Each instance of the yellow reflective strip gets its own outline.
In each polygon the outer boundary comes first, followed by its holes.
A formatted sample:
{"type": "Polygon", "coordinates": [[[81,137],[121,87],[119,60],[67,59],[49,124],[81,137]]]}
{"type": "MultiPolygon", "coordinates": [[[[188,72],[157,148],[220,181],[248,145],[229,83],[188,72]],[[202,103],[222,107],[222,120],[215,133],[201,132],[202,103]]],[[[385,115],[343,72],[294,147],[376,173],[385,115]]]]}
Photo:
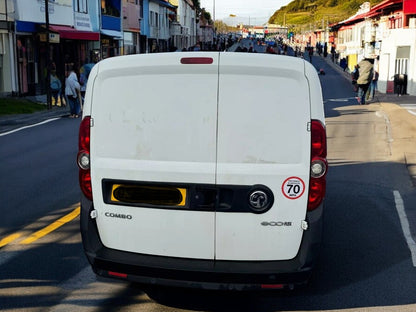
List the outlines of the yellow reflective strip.
{"type": "Polygon", "coordinates": [[[114,184],[112,188],[111,195],[111,201],[114,202],[119,202],[119,200],[114,197],[114,192],[117,188],[121,186],[122,185],[116,184],[114,184]]]}
{"type": "Polygon", "coordinates": [[[22,236],[22,234],[20,233],[15,233],[6,237],[1,240],[0,241],[0,248],[5,246],[22,236]]]}
{"type": "Polygon", "coordinates": [[[176,206],[185,206],[186,202],[186,189],[184,188],[178,188],[178,189],[180,192],[182,196],[182,201],[176,206]]]}
{"type": "Polygon", "coordinates": [[[80,214],[80,207],[79,207],[75,209],[70,213],[59,219],[53,223],[38,231],[34,233],[29,237],[21,242],[19,243],[22,244],[29,244],[41,238],[74,219],[80,214]]]}

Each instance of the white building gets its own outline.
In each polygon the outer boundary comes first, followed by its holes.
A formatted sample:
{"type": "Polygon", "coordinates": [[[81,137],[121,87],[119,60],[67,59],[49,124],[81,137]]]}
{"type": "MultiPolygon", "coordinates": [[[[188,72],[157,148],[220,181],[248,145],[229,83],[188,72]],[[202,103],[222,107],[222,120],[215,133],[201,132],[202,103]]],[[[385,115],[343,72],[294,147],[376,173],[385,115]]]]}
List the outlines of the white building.
{"type": "Polygon", "coordinates": [[[150,28],[149,41],[149,52],[153,52],[168,51],[169,47],[170,34],[169,7],[173,6],[166,2],[157,0],[149,0],[149,24],[150,28]]]}
{"type": "Polygon", "coordinates": [[[140,29],[141,11],[140,5],[137,0],[136,1],[128,0],[123,0],[123,17],[122,21],[123,31],[123,54],[134,54],[140,52],[140,29]]]}
{"type": "Polygon", "coordinates": [[[173,25],[172,36],[173,34],[173,45],[180,50],[194,46],[197,42],[196,15],[195,9],[191,0],[170,0],[169,2],[173,5],[177,7],[177,12],[176,21],[173,25]]]}
{"type": "Polygon", "coordinates": [[[416,28],[414,24],[409,26],[409,28],[392,28],[386,27],[390,22],[386,16],[387,21],[380,24],[381,28],[382,40],[380,54],[380,76],[378,86],[380,91],[392,93],[394,92],[394,76],[397,75],[402,74],[407,76],[407,94],[416,95],[416,28]]]}
{"type": "Polygon", "coordinates": [[[198,25],[197,23],[198,32],[197,30],[198,36],[197,40],[202,44],[201,49],[208,49],[213,48],[214,42],[215,33],[213,25],[203,24],[199,23],[198,25]]]}
{"type": "Polygon", "coordinates": [[[379,72],[378,88],[380,92],[387,93],[397,92],[395,80],[400,74],[405,81],[406,89],[406,93],[412,95],[416,95],[416,1],[408,1],[386,0],[371,8],[367,5],[353,17],[339,23],[333,27],[337,32],[336,42],[337,50],[340,54],[340,58],[346,57],[349,69],[352,70],[356,64],[364,58],[379,58],[379,62],[376,66],[379,72]]]}
{"type": "Polygon", "coordinates": [[[15,38],[12,29],[14,29],[14,1],[10,0],[5,0],[0,2],[0,94],[7,94],[18,92],[18,84],[16,76],[16,57],[15,50],[16,44],[14,38],[15,38]]]}

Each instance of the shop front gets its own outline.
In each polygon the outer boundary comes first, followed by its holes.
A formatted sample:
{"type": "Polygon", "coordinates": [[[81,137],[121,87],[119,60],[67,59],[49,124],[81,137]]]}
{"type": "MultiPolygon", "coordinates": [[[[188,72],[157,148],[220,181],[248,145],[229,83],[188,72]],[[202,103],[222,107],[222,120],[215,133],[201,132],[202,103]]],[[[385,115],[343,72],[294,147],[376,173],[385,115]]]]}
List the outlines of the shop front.
{"type": "Polygon", "coordinates": [[[16,55],[17,65],[18,87],[18,91],[19,95],[36,95],[36,86],[39,81],[38,76],[38,70],[37,66],[39,58],[37,51],[38,43],[36,36],[36,24],[27,22],[16,21],[16,55]]]}
{"type": "MultiPolygon", "coordinates": [[[[96,32],[79,31],[71,27],[66,26],[50,25],[50,32],[51,30],[50,38],[53,37],[58,38],[58,40],[50,40],[50,63],[51,69],[55,69],[58,76],[64,84],[65,78],[65,74],[68,68],[69,64],[74,64],[76,69],[78,69],[84,64],[97,61],[97,51],[99,51],[100,41],[100,34],[96,32]]],[[[42,84],[42,91],[46,90],[44,87],[45,83],[45,79],[42,84]]],[[[47,69],[45,63],[42,64],[45,71],[47,69]]]]}
{"type": "Polygon", "coordinates": [[[102,29],[101,32],[101,58],[104,59],[106,58],[121,55],[120,50],[123,38],[123,33],[120,31],[106,29],[102,29]]]}

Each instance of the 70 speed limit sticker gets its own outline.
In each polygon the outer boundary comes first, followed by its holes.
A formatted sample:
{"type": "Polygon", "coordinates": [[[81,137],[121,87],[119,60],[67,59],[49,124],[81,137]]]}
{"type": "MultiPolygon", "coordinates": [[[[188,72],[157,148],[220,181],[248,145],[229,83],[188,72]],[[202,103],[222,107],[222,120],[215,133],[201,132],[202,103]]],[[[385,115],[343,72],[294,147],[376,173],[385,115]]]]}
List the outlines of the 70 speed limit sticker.
{"type": "Polygon", "coordinates": [[[289,177],[283,182],[282,187],[282,191],[285,197],[289,199],[296,199],[300,198],[303,194],[305,190],[305,184],[302,179],[301,179],[297,177],[289,177]]]}

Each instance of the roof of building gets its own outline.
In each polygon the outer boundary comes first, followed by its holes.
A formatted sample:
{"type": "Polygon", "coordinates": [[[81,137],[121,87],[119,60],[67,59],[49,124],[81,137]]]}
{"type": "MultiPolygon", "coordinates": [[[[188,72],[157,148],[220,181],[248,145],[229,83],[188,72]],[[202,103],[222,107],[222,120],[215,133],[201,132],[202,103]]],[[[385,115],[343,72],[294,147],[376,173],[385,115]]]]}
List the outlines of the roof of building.
{"type": "Polygon", "coordinates": [[[343,26],[354,24],[364,20],[366,18],[380,16],[388,14],[393,10],[403,9],[403,0],[386,0],[371,8],[366,12],[359,12],[345,20],[331,25],[331,27],[335,28],[339,28],[343,26]]]}

